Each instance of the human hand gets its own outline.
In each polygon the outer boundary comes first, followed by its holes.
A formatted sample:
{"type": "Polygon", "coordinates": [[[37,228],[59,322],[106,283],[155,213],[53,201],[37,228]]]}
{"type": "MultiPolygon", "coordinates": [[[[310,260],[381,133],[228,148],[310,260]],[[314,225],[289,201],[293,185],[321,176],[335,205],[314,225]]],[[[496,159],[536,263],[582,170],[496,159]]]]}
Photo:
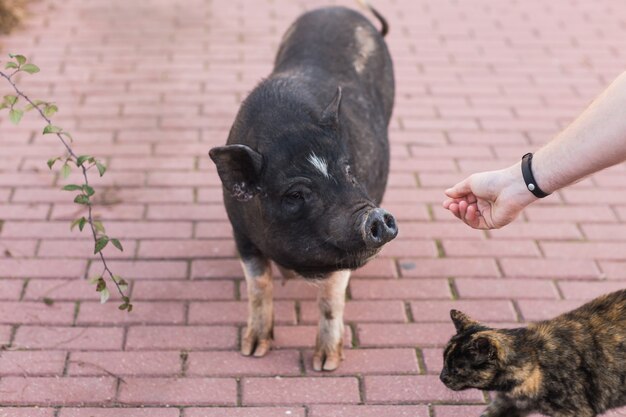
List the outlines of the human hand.
{"type": "Polygon", "coordinates": [[[449,210],[457,217],[474,229],[495,229],[505,226],[515,219],[526,206],[537,199],[526,188],[521,172],[520,164],[518,163],[511,167],[503,170],[485,172],[474,174],[444,192],[449,198],[443,202],[443,207],[449,210]]]}

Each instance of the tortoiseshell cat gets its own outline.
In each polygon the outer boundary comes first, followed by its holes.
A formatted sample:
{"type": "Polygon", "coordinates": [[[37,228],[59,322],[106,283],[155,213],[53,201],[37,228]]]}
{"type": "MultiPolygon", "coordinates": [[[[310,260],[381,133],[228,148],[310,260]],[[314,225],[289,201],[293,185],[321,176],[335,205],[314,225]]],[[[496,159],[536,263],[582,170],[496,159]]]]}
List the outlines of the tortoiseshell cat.
{"type": "Polygon", "coordinates": [[[498,392],[480,417],[520,417],[536,412],[555,417],[593,417],[611,408],[626,405],[626,288],[598,298],[570,312],[561,315],[551,320],[530,324],[527,328],[507,329],[492,329],[473,320],[459,311],[453,310],[449,313],[458,333],[448,342],[444,352],[444,367],[439,379],[449,388],[455,390],[474,388],[498,392]]]}

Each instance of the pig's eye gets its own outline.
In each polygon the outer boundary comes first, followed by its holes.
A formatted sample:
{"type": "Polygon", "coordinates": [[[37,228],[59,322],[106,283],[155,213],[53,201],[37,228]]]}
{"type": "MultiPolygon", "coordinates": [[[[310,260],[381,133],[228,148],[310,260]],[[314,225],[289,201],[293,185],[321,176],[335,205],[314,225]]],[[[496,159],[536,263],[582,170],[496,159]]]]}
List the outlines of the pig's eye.
{"type": "Polygon", "coordinates": [[[285,199],[289,202],[298,202],[304,198],[302,193],[299,191],[294,191],[296,192],[291,192],[287,194],[286,193],[285,199]]]}
{"type": "Polygon", "coordinates": [[[305,201],[305,197],[303,191],[290,191],[284,195],[282,200],[284,205],[285,209],[293,213],[297,212],[303,205],[305,201]]]}

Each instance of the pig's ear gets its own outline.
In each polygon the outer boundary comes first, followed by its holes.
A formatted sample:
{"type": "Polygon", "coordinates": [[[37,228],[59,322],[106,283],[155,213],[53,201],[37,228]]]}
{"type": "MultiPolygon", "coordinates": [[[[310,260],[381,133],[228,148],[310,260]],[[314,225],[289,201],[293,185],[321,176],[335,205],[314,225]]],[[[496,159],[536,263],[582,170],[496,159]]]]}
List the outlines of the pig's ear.
{"type": "Polygon", "coordinates": [[[331,102],[327,106],[322,113],[320,119],[320,123],[323,125],[333,127],[337,127],[339,122],[339,113],[342,96],[342,88],[338,85],[336,93],[331,102]]]}
{"type": "Polygon", "coordinates": [[[210,150],[209,155],[216,165],[219,175],[223,185],[231,194],[236,199],[240,201],[249,201],[258,191],[258,182],[263,162],[262,155],[246,145],[236,144],[220,147],[215,147],[210,150]]]}

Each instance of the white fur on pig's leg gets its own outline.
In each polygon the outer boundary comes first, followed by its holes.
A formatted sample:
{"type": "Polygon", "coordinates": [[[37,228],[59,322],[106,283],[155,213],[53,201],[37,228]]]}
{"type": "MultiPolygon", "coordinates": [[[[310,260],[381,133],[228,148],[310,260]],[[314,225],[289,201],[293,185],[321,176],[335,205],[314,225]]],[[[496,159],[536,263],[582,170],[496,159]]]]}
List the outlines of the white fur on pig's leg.
{"type": "Polygon", "coordinates": [[[341,270],[332,273],[330,276],[319,283],[318,303],[320,312],[319,326],[315,350],[313,357],[313,368],[317,371],[331,371],[336,369],[344,358],[343,351],[343,346],[344,326],[343,319],[345,304],[345,296],[350,276],[350,270],[341,270]]]}
{"type": "Polygon", "coordinates": [[[247,325],[242,341],[241,348],[241,353],[246,356],[253,355],[257,357],[264,356],[270,349],[273,338],[274,311],[273,300],[273,287],[271,265],[267,259],[259,257],[254,257],[242,260],[242,264],[246,280],[249,305],[249,313],[247,325]]]}

